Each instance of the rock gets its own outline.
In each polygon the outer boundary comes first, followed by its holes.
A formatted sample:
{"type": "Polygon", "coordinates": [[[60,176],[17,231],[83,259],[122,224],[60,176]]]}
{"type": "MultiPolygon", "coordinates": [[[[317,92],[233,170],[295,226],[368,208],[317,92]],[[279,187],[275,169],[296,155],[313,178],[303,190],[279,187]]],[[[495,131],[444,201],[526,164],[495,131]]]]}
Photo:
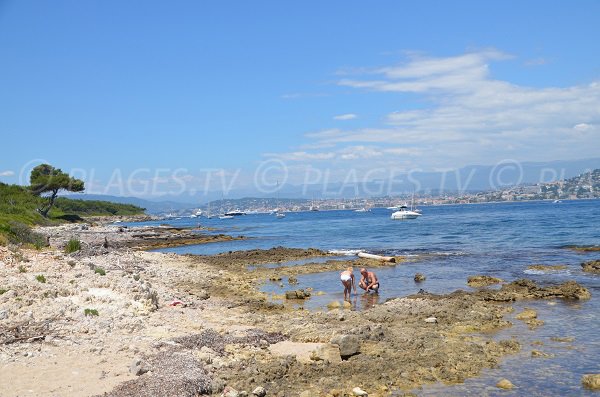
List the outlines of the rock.
{"type": "Polygon", "coordinates": [[[305,299],[309,297],[310,297],[310,292],[303,290],[295,290],[293,291],[286,291],[285,293],[286,299],[305,299]]]}
{"type": "Polygon", "coordinates": [[[358,387],[356,387],[352,389],[352,392],[354,396],[362,396],[367,397],[368,395],[368,393],[360,388],[358,387]]]}
{"type": "Polygon", "coordinates": [[[414,281],[418,283],[426,280],[426,276],[420,273],[416,273],[414,277],[414,281]]]}
{"type": "Polygon", "coordinates": [[[523,321],[527,320],[536,319],[537,317],[537,313],[535,310],[528,308],[524,308],[524,310],[520,313],[515,316],[519,320],[523,320],[523,321]]]}
{"type": "Polygon", "coordinates": [[[551,337],[550,339],[555,342],[566,343],[570,343],[574,341],[576,339],[573,337],[551,337]]]}
{"type": "Polygon", "coordinates": [[[311,355],[311,360],[316,361],[322,361],[333,364],[337,364],[341,363],[342,359],[340,352],[340,348],[336,345],[332,344],[324,344],[316,349],[311,355]]]}
{"type": "Polygon", "coordinates": [[[289,276],[288,279],[288,283],[291,285],[296,284],[298,283],[298,279],[294,276],[289,276]]]}
{"type": "Polygon", "coordinates": [[[143,375],[151,370],[151,368],[148,363],[139,358],[135,358],[131,364],[129,369],[131,373],[137,376],[143,375]]]}
{"type": "Polygon", "coordinates": [[[498,278],[493,277],[484,275],[478,275],[476,276],[472,276],[468,277],[467,284],[472,287],[483,287],[503,282],[503,280],[498,278]]]}
{"type": "Polygon", "coordinates": [[[558,287],[562,296],[567,299],[587,300],[591,298],[591,293],[584,287],[580,285],[574,281],[570,281],[563,284],[558,287]]]}
{"type": "Polygon", "coordinates": [[[538,358],[545,358],[552,357],[552,355],[548,354],[538,350],[532,350],[531,353],[531,357],[538,358]]]}
{"type": "Polygon", "coordinates": [[[350,309],[352,308],[352,304],[350,302],[346,301],[344,301],[343,304],[343,308],[346,309],[350,309]]]}
{"type": "Polygon", "coordinates": [[[330,309],[338,309],[342,307],[341,303],[338,301],[335,301],[328,303],[327,307],[330,309]]]}
{"type": "Polygon", "coordinates": [[[582,385],[587,389],[594,390],[600,390],[600,374],[584,374],[581,380],[582,385]]]}
{"type": "Polygon", "coordinates": [[[252,395],[258,397],[265,397],[267,393],[264,387],[258,386],[260,387],[256,387],[252,392],[252,395]]]}
{"type": "Polygon", "coordinates": [[[501,379],[496,385],[496,387],[503,389],[509,390],[514,388],[514,386],[509,380],[505,379],[501,379]]]}
{"type": "Polygon", "coordinates": [[[436,317],[430,317],[423,320],[427,323],[436,323],[438,322],[436,317]]]}
{"type": "Polygon", "coordinates": [[[530,265],[526,268],[529,270],[534,270],[546,272],[556,271],[563,270],[567,269],[569,267],[566,265],[550,265],[536,264],[532,264],[534,265],[530,265]]]}
{"type": "Polygon", "coordinates": [[[353,335],[339,335],[331,339],[331,343],[339,346],[340,354],[342,359],[346,359],[351,356],[360,353],[360,342],[357,336],[353,335]]]}
{"type": "Polygon", "coordinates": [[[309,390],[305,390],[299,394],[299,397],[314,397],[314,396],[313,392],[309,390]]]}
{"type": "Polygon", "coordinates": [[[210,298],[210,295],[206,290],[202,289],[196,293],[196,297],[201,300],[205,300],[210,298]]]}
{"type": "Polygon", "coordinates": [[[600,273],[600,260],[591,260],[593,261],[588,261],[581,264],[583,272],[597,273],[600,273]]]}
{"type": "Polygon", "coordinates": [[[0,320],[4,320],[8,318],[8,311],[6,310],[0,310],[0,320]]]}
{"type": "Polygon", "coordinates": [[[239,395],[240,393],[235,389],[229,386],[226,386],[221,395],[221,397],[239,397],[239,395]]]}

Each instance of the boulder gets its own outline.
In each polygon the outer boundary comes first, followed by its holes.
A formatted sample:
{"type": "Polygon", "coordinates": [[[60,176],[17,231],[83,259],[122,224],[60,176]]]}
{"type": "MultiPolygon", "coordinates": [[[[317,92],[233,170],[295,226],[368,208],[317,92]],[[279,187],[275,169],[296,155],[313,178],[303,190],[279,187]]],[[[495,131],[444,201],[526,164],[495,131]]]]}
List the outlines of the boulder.
{"type": "Polygon", "coordinates": [[[240,393],[235,389],[229,386],[226,386],[221,395],[221,397],[239,397],[240,393]]]}
{"type": "Polygon", "coordinates": [[[264,387],[258,386],[260,387],[257,387],[253,390],[252,395],[258,397],[265,397],[267,393],[264,387]]]}
{"type": "Polygon", "coordinates": [[[298,279],[294,276],[289,276],[288,279],[288,283],[291,285],[296,284],[298,283],[298,279]]]}
{"type": "Polygon", "coordinates": [[[584,387],[584,388],[592,390],[600,390],[600,374],[587,374],[582,376],[581,382],[584,387]]]}
{"type": "Polygon", "coordinates": [[[360,342],[357,336],[353,335],[338,335],[331,340],[332,344],[339,346],[340,354],[343,360],[349,357],[359,353],[360,351],[360,342]]]}
{"type": "Polygon", "coordinates": [[[538,318],[537,317],[537,312],[534,310],[529,308],[525,308],[522,312],[516,315],[517,320],[522,320],[524,321],[534,319],[538,318]]]}
{"type": "Polygon", "coordinates": [[[301,290],[296,290],[286,291],[285,295],[287,300],[288,299],[305,299],[310,297],[310,293],[311,292],[300,289],[301,290]]]}
{"type": "Polygon", "coordinates": [[[338,364],[343,360],[340,353],[340,349],[337,345],[331,344],[324,344],[318,347],[311,355],[311,360],[316,361],[322,361],[333,364],[338,364]]]}

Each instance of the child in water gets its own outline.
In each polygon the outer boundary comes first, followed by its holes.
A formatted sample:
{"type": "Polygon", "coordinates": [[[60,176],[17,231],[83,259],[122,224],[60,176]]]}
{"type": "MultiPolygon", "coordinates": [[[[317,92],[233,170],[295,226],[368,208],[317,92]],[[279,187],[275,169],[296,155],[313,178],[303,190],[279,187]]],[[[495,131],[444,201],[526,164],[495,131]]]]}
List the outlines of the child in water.
{"type": "Polygon", "coordinates": [[[356,289],[355,278],[353,272],[353,267],[349,267],[340,274],[341,282],[344,287],[344,298],[349,300],[351,296],[351,291],[353,287],[355,293],[356,295],[356,289]]]}

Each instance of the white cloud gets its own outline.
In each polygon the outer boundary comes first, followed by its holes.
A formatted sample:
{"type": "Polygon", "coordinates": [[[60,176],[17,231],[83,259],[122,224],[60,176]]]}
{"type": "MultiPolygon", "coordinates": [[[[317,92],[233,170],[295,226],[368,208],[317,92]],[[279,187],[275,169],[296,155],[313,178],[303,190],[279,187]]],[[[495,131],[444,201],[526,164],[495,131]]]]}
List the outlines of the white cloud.
{"type": "Polygon", "coordinates": [[[283,153],[281,158],[300,161],[317,160],[329,161],[337,166],[348,160],[354,164],[393,166],[400,164],[427,168],[453,168],[475,163],[489,164],[508,158],[535,161],[597,157],[600,149],[600,128],[596,127],[600,114],[600,82],[563,87],[530,87],[492,78],[488,63],[509,60],[511,56],[496,50],[485,50],[447,58],[434,58],[411,55],[406,63],[372,70],[355,69],[351,80],[347,73],[337,84],[361,90],[399,92],[398,111],[382,116],[383,122],[368,128],[354,129],[329,129],[305,134],[308,141],[301,156],[283,153]],[[404,94],[412,94],[420,108],[407,107],[404,94]]]}
{"type": "Polygon", "coordinates": [[[0,173],[0,177],[6,177],[13,176],[15,175],[14,171],[8,170],[4,171],[1,171],[0,173]]]}
{"type": "Polygon", "coordinates": [[[347,113],[349,114],[345,114],[334,116],[333,118],[334,120],[338,120],[343,121],[355,119],[358,117],[357,115],[352,113],[347,113]]]}

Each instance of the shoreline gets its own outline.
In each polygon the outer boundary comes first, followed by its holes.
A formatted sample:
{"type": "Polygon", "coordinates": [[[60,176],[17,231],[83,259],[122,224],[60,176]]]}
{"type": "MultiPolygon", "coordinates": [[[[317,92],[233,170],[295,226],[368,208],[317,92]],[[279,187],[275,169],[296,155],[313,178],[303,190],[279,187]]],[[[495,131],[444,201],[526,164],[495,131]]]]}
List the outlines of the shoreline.
{"type": "MultiPolygon", "coordinates": [[[[0,249],[0,268],[3,292],[0,296],[0,324],[2,328],[0,350],[0,378],[7,396],[23,395],[33,388],[36,395],[136,395],[191,395],[190,383],[200,388],[207,395],[220,395],[226,386],[251,393],[256,387],[265,387],[268,396],[309,396],[342,395],[359,386],[374,397],[407,392],[419,386],[437,382],[458,383],[498,364],[506,354],[514,354],[521,348],[515,340],[496,341],[489,335],[512,324],[504,317],[512,311],[511,302],[524,299],[586,299],[586,289],[574,284],[544,288],[525,281],[512,282],[497,289],[483,289],[473,292],[458,291],[445,295],[419,294],[390,300],[361,313],[341,308],[321,311],[298,310],[271,302],[258,286],[269,278],[345,269],[347,261],[335,260],[299,266],[267,268],[263,264],[335,255],[312,249],[275,248],[202,256],[169,254],[141,251],[139,243],[153,238],[135,236],[148,228],[124,228],[94,224],[39,228],[50,237],[52,248],[40,251],[0,249]],[[61,248],[75,234],[82,240],[83,250],[67,256],[61,248]],[[20,325],[20,338],[5,331],[20,325]],[[85,309],[96,310],[98,315],[86,315],[85,309]],[[51,370],[55,377],[41,376],[51,370]],[[109,248],[101,247],[106,237],[109,248]]],[[[189,238],[179,229],[167,231],[170,245],[189,238]]],[[[377,263],[365,262],[366,266],[375,267],[377,263]]]]}

